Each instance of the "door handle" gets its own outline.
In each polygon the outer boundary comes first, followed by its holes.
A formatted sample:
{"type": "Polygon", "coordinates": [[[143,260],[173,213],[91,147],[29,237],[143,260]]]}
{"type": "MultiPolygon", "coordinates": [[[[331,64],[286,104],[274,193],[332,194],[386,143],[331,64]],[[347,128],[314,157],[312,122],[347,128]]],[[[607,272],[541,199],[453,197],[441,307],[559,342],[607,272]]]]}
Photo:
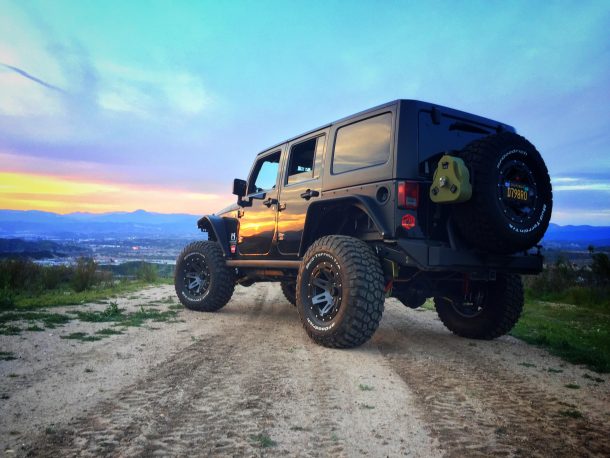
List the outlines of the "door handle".
{"type": "Polygon", "coordinates": [[[317,197],[319,196],[319,192],[315,190],[307,189],[306,191],[300,194],[300,197],[306,200],[308,200],[313,197],[317,197]]]}
{"type": "Polygon", "coordinates": [[[283,203],[278,205],[278,211],[282,211],[286,209],[286,203],[283,203]]]}
{"type": "Polygon", "coordinates": [[[237,213],[237,217],[240,218],[244,215],[244,210],[242,209],[238,209],[237,213]]]}
{"type": "Polygon", "coordinates": [[[262,202],[263,204],[264,205],[268,207],[268,208],[278,203],[277,199],[272,198],[268,198],[262,202]]]}

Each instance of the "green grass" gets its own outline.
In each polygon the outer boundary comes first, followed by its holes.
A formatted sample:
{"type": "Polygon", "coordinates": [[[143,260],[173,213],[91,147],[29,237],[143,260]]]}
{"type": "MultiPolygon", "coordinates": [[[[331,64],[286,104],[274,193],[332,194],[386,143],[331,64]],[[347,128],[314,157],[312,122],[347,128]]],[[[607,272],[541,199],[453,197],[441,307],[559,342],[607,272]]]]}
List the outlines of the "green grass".
{"type": "Polygon", "coordinates": [[[576,364],[584,364],[592,370],[602,373],[610,371],[610,310],[603,304],[592,306],[551,303],[534,300],[528,300],[525,305],[523,313],[515,328],[511,331],[512,335],[529,343],[541,346],[548,349],[552,353],[576,364]]]}
{"type": "Polygon", "coordinates": [[[104,337],[91,335],[83,332],[75,332],[65,336],[60,336],[61,339],[78,340],[84,342],[88,342],[100,340],[104,337]]]}
{"type": "Polygon", "coordinates": [[[263,433],[259,433],[261,434],[254,435],[250,435],[250,439],[253,443],[258,445],[263,448],[267,448],[276,446],[278,444],[267,435],[263,433]]]}
{"type": "Polygon", "coordinates": [[[25,330],[38,331],[44,330],[40,326],[39,328],[38,323],[42,324],[46,328],[54,328],[63,325],[72,320],[72,318],[68,315],[64,314],[33,311],[7,311],[9,312],[0,313],[0,333],[4,333],[2,329],[6,330],[8,328],[12,326],[7,323],[22,321],[32,322],[33,323],[25,330]]]}
{"type": "Polygon", "coordinates": [[[574,304],[587,307],[596,308],[602,307],[608,309],[610,306],[610,293],[609,288],[585,286],[571,286],[559,291],[539,291],[534,288],[526,289],[526,298],[533,301],[536,300],[569,304],[574,304]]]}
{"type": "Polygon", "coordinates": [[[374,387],[364,384],[359,384],[359,389],[362,391],[370,391],[374,390],[374,387]]]}
{"type": "Polygon", "coordinates": [[[160,322],[169,321],[175,319],[177,312],[173,310],[162,311],[152,308],[145,309],[142,307],[137,311],[133,313],[125,313],[123,309],[119,308],[116,303],[111,302],[105,310],[101,311],[81,311],[75,312],[76,317],[81,321],[92,322],[113,322],[116,326],[131,327],[140,327],[145,321],[150,320],[154,322],[160,322]]]}
{"type": "Polygon", "coordinates": [[[415,309],[418,310],[422,309],[420,310],[436,311],[433,299],[429,299],[419,308],[421,309],[415,309]]]}
{"type": "Polygon", "coordinates": [[[67,289],[49,290],[35,295],[23,293],[15,296],[14,301],[16,309],[27,309],[45,307],[50,307],[72,305],[77,305],[101,301],[113,296],[137,291],[145,287],[162,282],[152,283],[141,280],[135,281],[122,281],[106,287],[94,287],[85,291],[77,292],[71,289],[67,289]]]}
{"type": "Polygon", "coordinates": [[[584,373],[582,377],[593,381],[597,383],[604,383],[605,380],[599,377],[593,376],[589,375],[591,374],[584,373]]]}
{"type": "Polygon", "coordinates": [[[124,319],[123,309],[119,309],[117,302],[112,302],[102,311],[79,311],[73,312],[80,321],[91,322],[110,322],[119,321],[124,319]]]}
{"type": "Polygon", "coordinates": [[[14,355],[14,354],[10,352],[0,351],[0,361],[9,361],[17,359],[14,355]]]}
{"type": "Polygon", "coordinates": [[[120,335],[124,333],[122,331],[110,328],[105,328],[100,330],[96,331],[96,335],[106,336],[115,335],[120,335]]]}
{"type": "Polygon", "coordinates": [[[582,416],[583,416],[581,412],[575,409],[565,409],[567,410],[563,410],[559,411],[559,414],[566,417],[577,419],[582,418],[582,416]]]}
{"type": "MultiPolygon", "coordinates": [[[[138,327],[143,325],[146,321],[161,322],[176,320],[177,308],[171,306],[171,310],[163,311],[153,308],[143,308],[133,313],[125,313],[124,309],[119,308],[117,303],[111,301],[103,311],[80,310],[64,314],[58,313],[50,313],[45,311],[25,310],[14,309],[6,312],[0,312],[0,335],[19,335],[23,330],[34,331],[42,331],[46,328],[54,328],[65,324],[73,320],[79,320],[84,322],[103,323],[112,323],[116,326],[127,327],[138,327]],[[30,323],[28,327],[24,329],[11,323],[24,321],[30,323]]],[[[113,335],[123,334],[121,330],[109,328],[104,328],[90,335],[79,331],[60,338],[78,340],[84,342],[95,341],[113,335]]]]}
{"type": "Polygon", "coordinates": [[[4,326],[0,326],[0,335],[18,335],[21,333],[22,329],[16,326],[12,325],[2,325],[4,326]]]}

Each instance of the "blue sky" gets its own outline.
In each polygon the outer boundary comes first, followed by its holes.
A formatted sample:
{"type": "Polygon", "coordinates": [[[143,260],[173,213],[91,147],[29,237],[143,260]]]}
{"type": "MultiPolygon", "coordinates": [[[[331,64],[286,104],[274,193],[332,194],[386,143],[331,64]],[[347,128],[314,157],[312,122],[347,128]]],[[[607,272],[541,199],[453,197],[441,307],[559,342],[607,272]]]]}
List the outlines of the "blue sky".
{"type": "Polygon", "coordinates": [[[232,177],[245,177],[255,154],[271,144],[349,114],[396,98],[416,98],[469,111],[514,125],[536,145],[546,159],[554,183],[555,199],[554,221],[563,224],[610,224],[610,2],[400,2],[388,1],[334,2],[68,1],[0,1],[0,173],[11,174],[13,184],[22,178],[22,186],[0,186],[0,206],[14,208],[47,208],[59,211],[133,209],[203,213],[223,207],[228,201],[232,177]],[[93,182],[103,187],[81,195],[57,191],[50,207],[43,202],[62,179],[75,184],[93,182]],[[25,178],[35,176],[57,181],[56,185],[32,190],[25,178]]]}

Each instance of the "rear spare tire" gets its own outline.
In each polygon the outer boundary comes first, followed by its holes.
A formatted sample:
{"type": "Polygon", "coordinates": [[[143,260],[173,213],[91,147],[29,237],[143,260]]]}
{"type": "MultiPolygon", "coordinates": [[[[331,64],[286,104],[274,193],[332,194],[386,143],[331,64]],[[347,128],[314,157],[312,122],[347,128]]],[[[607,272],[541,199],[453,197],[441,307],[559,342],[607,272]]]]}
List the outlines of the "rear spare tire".
{"type": "Polygon", "coordinates": [[[550,179],[546,166],[540,154],[532,144],[524,138],[512,132],[502,132],[470,143],[456,155],[462,158],[470,170],[472,189],[472,197],[468,202],[452,205],[452,216],[459,234],[474,248],[493,253],[508,254],[526,250],[534,246],[540,241],[549,225],[552,208],[552,191],[550,179]]]}
{"type": "Polygon", "coordinates": [[[179,299],[185,307],[193,310],[210,312],[218,310],[228,303],[234,291],[235,281],[232,269],[226,266],[221,247],[215,242],[207,241],[193,242],[186,246],[177,258],[175,273],[175,289],[179,299]]]}

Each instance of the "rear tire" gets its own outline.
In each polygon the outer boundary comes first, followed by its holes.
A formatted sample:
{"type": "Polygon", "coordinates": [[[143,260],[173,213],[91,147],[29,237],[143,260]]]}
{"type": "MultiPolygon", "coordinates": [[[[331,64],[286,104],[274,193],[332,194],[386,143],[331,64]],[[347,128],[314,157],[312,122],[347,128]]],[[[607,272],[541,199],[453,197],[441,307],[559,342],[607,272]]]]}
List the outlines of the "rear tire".
{"type": "Polygon", "coordinates": [[[475,282],[471,284],[471,292],[473,300],[466,302],[463,298],[451,297],[434,297],[435,305],[439,318],[448,329],[457,335],[468,338],[490,340],[508,333],[518,321],[522,311],[524,300],[522,281],[520,275],[510,274],[498,275],[495,282],[475,282]]]}
{"type": "Polygon", "coordinates": [[[351,237],[343,236],[325,236],[315,241],[307,251],[300,266],[297,281],[297,309],[302,323],[309,337],[320,345],[336,348],[349,348],[356,347],[369,340],[378,327],[384,308],[384,278],[379,259],[365,242],[351,237]]]}
{"type": "Polygon", "coordinates": [[[296,306],[296,281],[282,281],[281,284],[281,288],[284,295],[287,300],[294,306],[296,306]]]}
{"type": "Polygon", "coordinates": [[[191,310],[211,312],[218,310],[227,304],[231,298],[235,288],[235,280],[233,270],[226,266],[221,248],[217,243],[209,241],[202,241],[192,243],[185,247],[177,259],[174,282],[177,295],[182,304],[191,310]]]}

